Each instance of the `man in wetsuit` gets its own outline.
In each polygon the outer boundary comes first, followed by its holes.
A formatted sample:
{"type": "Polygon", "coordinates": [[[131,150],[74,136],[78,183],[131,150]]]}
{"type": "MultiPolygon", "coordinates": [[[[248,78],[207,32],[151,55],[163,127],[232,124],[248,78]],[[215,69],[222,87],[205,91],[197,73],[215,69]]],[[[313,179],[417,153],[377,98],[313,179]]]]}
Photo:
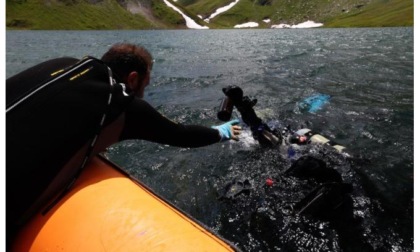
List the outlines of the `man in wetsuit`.
{"type": "Polygon", "coordinates": [[[153,61],[149,52],[145,48],[130,44],[115,44],[108,52],[104,54],[101,60],[113,70],[114,75],[118,81],[126,84],[126,92],[134,94],[135,98],[128,106],[123,116],[123,127],[119,140],[134,139],[142,139],[169,145],[184,147],[197,147],[204,146],[231,139],[238,140],[238,136],[241,128],[235,125],[236,121],[231,122],[223,126],[211,128],[194,125],[184,125],[175,123],[163,116],[142,99],[144,94],[145,87],[149,84],[153,61]]]}
{"type": "Polygon", "coordinates": [[[6,80],[6,227],[7,242],[10,243],[16,231],[32,216],[41,210],[45,212],[45,206],[71,185],[78,173],[85,165],[85,161],[117,142],[128,139],[141,139],[181,147],[200,147],[232,139],[237,140],[241,130],[236,121],[232,121],[219,126],[207,127],[196,125],[182,125],[167,119],[142,99],[145,87],[149,84],[153,61],[149,52],[142,47],[126,43],[113,45],[102,57],[103,62],[93,61],[85,67],[83,62],[73,58],[60,58],[41,63],[6,80]],[[112,75],[115,80],[107,107],[101,105],[103,100],[108,100],[108,66],[112,71],[112,75]],[[103,113],[106,117],[98,132],[96,123],[103,113]],[[58,77],[63,71],[69,76],[58,77]]]}

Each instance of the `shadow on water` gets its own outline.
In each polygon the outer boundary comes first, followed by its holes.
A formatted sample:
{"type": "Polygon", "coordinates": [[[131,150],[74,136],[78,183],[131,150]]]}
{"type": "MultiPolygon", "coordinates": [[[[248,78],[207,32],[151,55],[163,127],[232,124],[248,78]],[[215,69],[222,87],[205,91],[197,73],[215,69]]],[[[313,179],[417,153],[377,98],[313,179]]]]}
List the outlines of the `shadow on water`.
{"type": "Polygon", "coordinates": [[[373,202],[363,194],[363,190],[359,182],[353,179],[356,174],[352,170],[348,161],[342,156],[331,150],[319,146],[319,153],[315,154],[312,150],[301,148],[298,154],[303,156],[297,160],[291,160],[277,149],[272,150],[262,149],[248,154],[248,158],[235,163],[228,175],[218,182],[229,185],[233,181],[248,181],[250,185],[245,192],[234,197],[224,198],[222,203],[220,220],[221,224],[219,232],[225,237],[234,241],[246,251],[372,251],[386,248],[386,244],[377,241],[375,235],[368,234],[375,224],[371,211],[375,207],[373,202]],[[267,179],[273,180],[273,184],[267,183],[267,179]],[[381,244],[372,244],[374,241],[381,244]]]}

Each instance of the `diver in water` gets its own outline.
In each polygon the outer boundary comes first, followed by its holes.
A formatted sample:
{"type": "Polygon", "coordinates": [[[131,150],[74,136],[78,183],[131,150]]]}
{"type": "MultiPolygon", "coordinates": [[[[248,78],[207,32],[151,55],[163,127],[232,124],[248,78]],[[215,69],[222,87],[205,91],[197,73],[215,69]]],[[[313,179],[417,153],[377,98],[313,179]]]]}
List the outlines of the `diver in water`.
{"type": "MultiPolygon", "coordinates": [[[[253,107],[257,104],[257,99],[252,99],[247,96],[244,96],[243,91],[240,87],[234,85],[223,88],[222,90],[225,96],[220,105],[218,114],[217,115],[219,120],[224,121],[229,121],[232,115],[233,108],[236,107],[240,114],[244,123],[249,126],[254,139],[257,140],[262,147],[274,147],[278,145],[296,145],[319,144],[323,144],[331,146],[337,151],[345,155],[349,155],[342,151],[346,148],[334,142],[321,135],[316,133],[311,130],[306,128],[295,131],[291,130],[290,126],[285,127],[281,132],[279,129],[272,129],[258,117],[253,107]]],[[[316,95],[305,100],[305,104],[314,110],[319,109],[322,103],[326,101],[326,95],[322,96],[316,95]]]]}
{"type": "MultiPolygon", "coordinates": [[[[257,237],[261,243],[252,245],[253,249],[275,251],[281,250],[290,251],[297,249],[289,247],[297,238],[297,245],[303,248],[308,245],[309,250],[323,251],[329,246],[325,242],[325,238],[317,239],[318,234],[313,231],[313,224],[318,221],[328,222],[331,228],[339,234],[338,239],[344,248],[351,240],[351,247],[360,249],[357,251],[375,251],[366,239],[360,219],[354,212],[353,196],[358,195],[353,192],[353,184],[351,180],[342,178],[342,170],[336,168],[328,157],[331,153],[331,158],[337,154],[344,158],[352,157],[344,151],[345,147],[340,145],[329,139],[308,129],[299,129],[294,131],[288,126],[281,130],[269,127],[256,113],[253,108],[257,104],[257,99],[251,99],[243,94],[243,90],[237,86],[229,86],[222,89],[225,96],[220,105],[217,117],[222,121],[230,120],[234,106],[238,110],[244,123],[248,126],[252,133],[253,138],[260,144],[262,151],[253,153],[236,165],[240,173],[233,172],[234,176],[230,179],[228,174],[222,179],[228,179],[219,190],[219,198],[224,204],[226,211],[222,214],[221,223],[221,230],[245,230],[244,245],[252,237],[257,237]],[[311,238],[304,243],[300,242],[301,238],[295,234],[294,220],[298,220],[297,231],[303,235],[311,238]],[[323,146],[318,154],[313,150],[306,148],[299,148],[313,144],[323,146]],[[265,181],[259,174],[271,176],[265,181]],[[316,249],[317,242],[321,249],[316,249]],[[299,156],[295,150],[299,150],[299,156]],[[306,223],[310,223],[306,229],[306,223]],[[282,155],[283,150],[286,155],[282,155]]],[[[325,236],[325,228],[321,227],[321,237],[325,236]]],[[[312,96],[310,101],[305,100],[308,104],[313,101],[319,102],[312,96]]],[[[314,108],[320,105],[314,103],[314,108]]],[[[234,239],[240,239],[238,234],[234,239]]]]}
{"type": "Polygon", "coordinates": [[[71,58],[54,59],[37,65],[6,80],[6,117],[6,202],[7,238],[8,242],[21,225],[44,207],[46,203],[54,201],[60,192],[65,193],[92,157],[101,152],[107,147],[117,142],[128,139],[139,139],[181,147],[200,147],[228,140],[237,140],[241,130],[238,120],[230,121],[219,126],[208,127],[196,125],[184,125],[173,122],[162,115],[143,99],[144,90],[149,83],[153,62],[151,54],[141,46],[125,43],[119,43],[111,47],[100,60],[89,58],[82,60],[71,58]]]}

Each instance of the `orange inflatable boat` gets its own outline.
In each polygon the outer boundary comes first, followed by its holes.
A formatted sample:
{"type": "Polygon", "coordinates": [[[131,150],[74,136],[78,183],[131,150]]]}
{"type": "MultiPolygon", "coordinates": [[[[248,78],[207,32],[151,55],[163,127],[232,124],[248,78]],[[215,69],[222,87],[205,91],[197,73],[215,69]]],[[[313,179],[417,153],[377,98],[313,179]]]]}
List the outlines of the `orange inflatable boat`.
{"type": "Polygon", "coordinates": [[[12,251],[117,251],[211,251],[237,251],[235,247],[222,239],[157,195],[147,187],[132,179],[114,164],[102,157],[98,156],[94,158],[85,169],[72,188],[46,215],[38,214],[22,229],[12,247],[12,251]]]}

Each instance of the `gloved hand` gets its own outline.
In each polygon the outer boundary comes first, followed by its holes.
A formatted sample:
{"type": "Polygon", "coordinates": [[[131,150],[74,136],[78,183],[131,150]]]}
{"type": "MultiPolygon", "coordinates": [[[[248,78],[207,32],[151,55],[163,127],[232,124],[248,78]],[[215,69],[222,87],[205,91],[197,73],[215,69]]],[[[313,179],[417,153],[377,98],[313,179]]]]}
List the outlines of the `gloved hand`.
{"type": "Polygon", "coordinates": [[[232,139],[236,141],[240,140],[239,139],[238,136],[241,132],[241,127],[236,124],[239,124],[241,122],[237,119],[233,120],[232,120],[224,124],[217,126],[213,126],[211,127],[218,130],[221,137],[221,140],[219,141],[224,141],[232,139]]]}

